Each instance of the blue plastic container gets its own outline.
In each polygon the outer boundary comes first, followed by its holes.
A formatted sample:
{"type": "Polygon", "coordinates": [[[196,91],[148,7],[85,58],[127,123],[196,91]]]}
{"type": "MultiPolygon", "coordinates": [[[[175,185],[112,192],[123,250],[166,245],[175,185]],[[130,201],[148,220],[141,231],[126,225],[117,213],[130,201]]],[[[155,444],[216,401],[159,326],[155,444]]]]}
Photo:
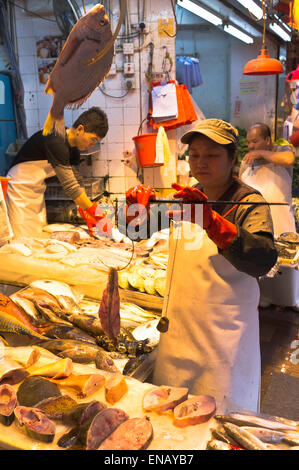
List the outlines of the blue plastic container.
{"type": "Polygon", "coordinates": [[[9,75],[4,74],[0,72],[0,175],[4,176],[11,163],[11,157],[6,157],[6,151],[10,143],[15,142],[16,138],[16,128],[14,112],[12,91],[11,82],[9,75]]]}

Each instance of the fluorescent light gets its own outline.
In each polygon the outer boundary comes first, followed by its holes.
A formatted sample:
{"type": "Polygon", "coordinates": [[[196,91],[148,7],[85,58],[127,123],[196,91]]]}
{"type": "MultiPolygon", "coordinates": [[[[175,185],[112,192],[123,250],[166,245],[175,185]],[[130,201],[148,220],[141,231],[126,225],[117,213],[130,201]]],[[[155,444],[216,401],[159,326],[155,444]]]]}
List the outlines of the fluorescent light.
{"type": "Polygon", "coordinates": [[[291,41],[291,37],[289,33],[287,32],[276,23],[270,23],[270,29],[278,35],[285,41],[291,41]]]}
{"type": "Polygon", "coordinates": [[[178,0],[177,4],[181,7],[182,7],[202,18],[211,23],[217,26],[222,25],[222,19],[195,3],[189,0],[178,0]]]}
{"type": "Polygon", "coordinates": [[[253,14],[257,19],[261,19],[263,16],[263,9],[259,6],[252,0],[236,0],[242,5],[249,10],[249,12],[253,14]]]}
{"type": "Polygon", "coordinates": [[[252,44],[254,42],[252,37],[249,36],[233,26],[229,24],[230,25],[224,25],[224,31],[239,39],[244,42],[248,44],[252,44]]]}

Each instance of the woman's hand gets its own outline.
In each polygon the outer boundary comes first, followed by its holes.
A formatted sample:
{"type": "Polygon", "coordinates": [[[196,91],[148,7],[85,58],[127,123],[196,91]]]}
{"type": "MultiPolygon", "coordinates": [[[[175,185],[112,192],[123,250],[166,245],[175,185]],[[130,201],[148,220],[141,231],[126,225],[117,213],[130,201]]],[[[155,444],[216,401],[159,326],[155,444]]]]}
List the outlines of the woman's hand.
{"type": "Polygon", "coordinates": [[[95,228],[98,235],[108,236],[111,237],[112,235],[112,228],[113,226],[111,221],[107,218],[105,214],[100,208],[95,201],[90,208],[84,210],[78,206],[78,210],[82,218],[86,221],[88,228],[89,233],[92,237],[94,235],[93,230],[95,228]]]}
{"type": "MultiPolygon", "coordinates": [[[[199,223],[203,222],[203,227],[204,229],[208,228],[211,222],[212,218],[212,207],[208,204],[204,204],[200,205],[196,204],[188,204],[190,207],[189,211],[185,205],[185,209],[179,210],[168,211],[167,213],[170,218],[174,218],[177,214],[183,214],[183,220],[188,221],[192,223],[199,223]],[[199,217],[199,210],[195,207],[202,208],[203,218],[199,217]]],[[[187,186],[184,187],[176,183],[173,183],[172,186],[177,192],[172,196],[176,199],[187,201],[203,201],[203,202],[208,200],[207,196],[198,189],[187,186]]]]}
{"type": "Polygon", "coordinates": [[[139,184],[134,187],[130,188],[126,193],[126,209],[125,207],[126,215],[126,222],[129,223],[136,218],[136,224],[140,224],[144,221],[147,216],[148,211],[149,207],[149,201],[155,199],[155,195],[151,186],[139,184]]]}
{"type": "MultiPolygon", "coordinates": [[[[229,245],[237,236],[238,231],[236,225],[228,221],[211,208],[210,204],[202,204],[203,218],[203,227],[206,231],[209,237],[220,249],[224,250],[228,249],[229,245]]],[[[189,201],[207,201],[208,199],[206,195],[196,188],[187,187],[183,187],[175,183],[171,186],[178,191],[174,194],[174,198],[189,201]]],[[[191,211],[184,209],[176,211],[168,211],[168,216],[173,219],[176,214],[184,214],[183,221],[189,221],[192,223],[199,223],[200,219],[196,213],[196,204],[191,204],[191,211]]]]}

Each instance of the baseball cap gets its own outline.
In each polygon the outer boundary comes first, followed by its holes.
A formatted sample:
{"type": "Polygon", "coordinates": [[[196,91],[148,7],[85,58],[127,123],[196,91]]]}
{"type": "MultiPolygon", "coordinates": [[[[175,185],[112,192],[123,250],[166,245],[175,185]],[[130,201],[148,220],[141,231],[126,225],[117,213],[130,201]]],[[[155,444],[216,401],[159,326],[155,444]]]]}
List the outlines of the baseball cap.
{"type": "Polygon", "coordinates": [[[217,119],[206,119],[201,121],[192,129],[184,134],[181,138],[181,143],[189,144],[190,140],[197,134],[202,134],[206,136],[217,143],[222,144],[238,143],[238,138],[239,134],[237,129],[235,128],[229,123],[225,121],[217,119]]]}

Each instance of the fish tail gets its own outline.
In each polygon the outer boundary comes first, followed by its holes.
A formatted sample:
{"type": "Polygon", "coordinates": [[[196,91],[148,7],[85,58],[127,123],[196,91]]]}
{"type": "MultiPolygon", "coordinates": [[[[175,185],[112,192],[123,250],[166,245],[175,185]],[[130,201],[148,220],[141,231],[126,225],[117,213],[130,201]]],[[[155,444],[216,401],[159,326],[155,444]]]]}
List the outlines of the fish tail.
{"type": "Polygon", "coordinates": [[[54,129],[55,133],[60,135],[64,137],[65,137],[65,124],[64,117],[61,119],[54,119],[54,129]]]}
{"type": "Polygon", "coordinates": [[[54,92],[50,84],[50,81],[48,80],[45,87],[44,93],[49,94],[54,94],[54,92]]]}
{"type": "Polygon", "coordinates": [[[48,115],[44,125],[42,135],[46,136],[50,134],[54,131],[55,133],[65,137],[65,124],[64,117],[61,119],[56,119],[52,117],[51,110],[48,115]]]}
{"type": "Polygon", "coordinates": [[[48,115],[44,125],[42,134],[45,136],[51,134],[52,130],[54,126],[54,120],[51,114],[51,110],[48,115]]]}

